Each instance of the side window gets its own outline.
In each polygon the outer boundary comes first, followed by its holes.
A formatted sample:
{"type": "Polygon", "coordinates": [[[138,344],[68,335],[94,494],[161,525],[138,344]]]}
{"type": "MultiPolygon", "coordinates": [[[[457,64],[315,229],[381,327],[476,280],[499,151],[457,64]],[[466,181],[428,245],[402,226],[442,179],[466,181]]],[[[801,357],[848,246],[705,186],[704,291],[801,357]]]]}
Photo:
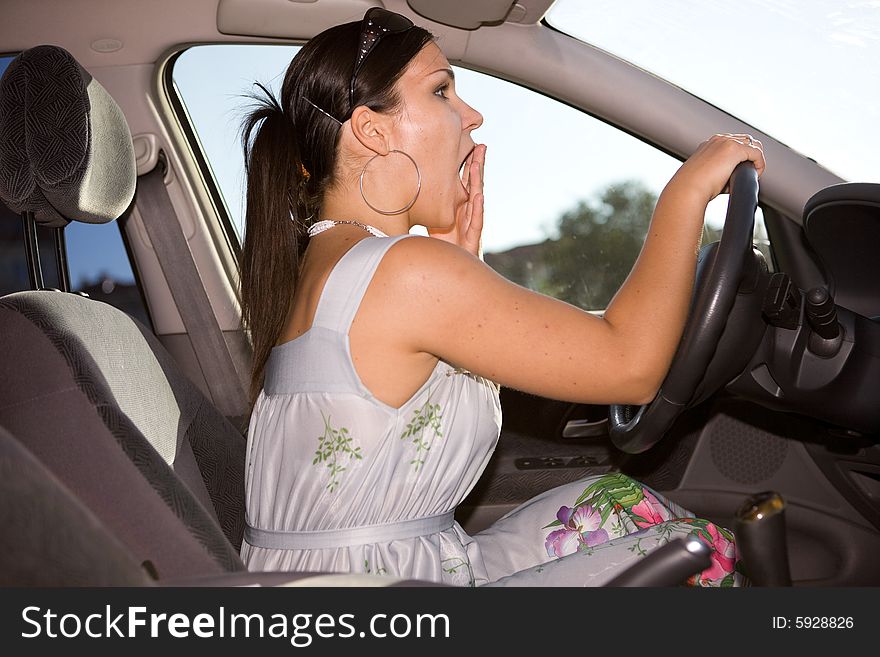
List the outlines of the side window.
{"type": "Polygon", "coordinates": [[[485,123],[473,136],[488,145],[486,171],[485,262],[515,282],[589,310],[603,310],[628,274],[641,248],[657,196],[679,165],[679,161],[576,109],[518,85],[469,70],[456,71],[456,82],[459,95],[483,114],[485,123]]]}
{"type": "MultiPolygon", "coordinates": [[[[151,329],[152,325],[118,222],[114,221],[104,225],[91,225],[73,222],[65,228],[65,239],[72,291],[85,293],[91,298],[110,304],[134,317],[151,329]]],[[[0,202],[0,296],[10,293],[30,289],[25,255],[23,225],[19,216],[0,202]]],[[[61,287],[56,262],[53,229],[38,227],[39,252],[45,287],[61,287]]]]}
{"type": "MultiPolygon", "coordinates": [[[[483,244],[486,262],[510,280],[590,310],[604,309],[629,272],[641,248],[657,197],[681,162],[626,133],[565,104],[509,82],[456,66],[456,88],[460,96],[484,115],[484,125],[474,133],[474,140],[488,144],[485,185],[486,211],[483,244]]],[[[297,47],[257,45],[212,45],[189,48],[176,60],[172,73],[175,89],[198,142],[192,145],[205,156],[240,240],[244,230],[244,183],[242,155],[237,130],[247,106],[246,96],[257,80],[278,93],[287,66],[297,47]],[[217,70],[225,71],[221,77],[210,73],[217,70]]],[[[717,239],[726,213],[726,196],[713,201],[707,213],[704,241],[717,239]]],[[[756,222],[756,243],[769,247],[761,215],[756,222]]]]}
{"type": "MultiPolygon", "coordinates": [[[[478,72],[456,69],[457,93],[484,115],[484,124],[473,136],[488,145],[486,172],[486,213],[484,235],[485,262],[515,282],[589,310],[603,310],[624,281],[640,252],[658,195],[680,165],[680,161],[626,133],[587,114],[529,89],[478,72]]],[[[727,195],[715,199],[707,209],[703,243],[718,240],[726,213],[727,195]]],[[[756,218],[755,243],[762,247],[769,262],[769,243],[760,210],[756,218]]]]}
{"type": "Polygon", "coordinates": [[[248,98],[256,89],[253,83],[260,82],[278,96],[287,66],[300,47],[294,46],[243,45],[206,45],[192,47],[183,52],[174,63],[172,71],[173,89],[185,113],[179,120],[187,122],[194,132],[196,142],[191,146],[202,153],[222,198],[236,234],[234,238],[240,242],[244,234],[245,199],[244,164],[239,129],[242,120],[250,105],[248,98]]]}
{"type": "Polygon", "coordinates": [[[70,224],[65,231],[72,290],[86,293],[89,297],[108,303],[134,317],[152,330],[152,325],[140,283],[136,276],[129,250],[119,220],[100,225],[91,225],[75,222],[70,224]]]}
{"type": "MultiPolygon", "coordinates": [[[[73,222],[65,228],[65,237],[72,290],[86,293],[90,297],[113,305],[151,327],[151,323],[118,223],[114,222],[102,225],[89,225],[73,222]]],[[[24,244],[23,224],[19,215],[0,203],[0,296],[14,292],[30,289],[24,244]]],[[[38,227],[39,252],[45,287],[60,287],[56,262],[53,230],[38,227]]],[[[1,56],[0,61],[0,76],[2,76],[14,56],[1,56]]]]}

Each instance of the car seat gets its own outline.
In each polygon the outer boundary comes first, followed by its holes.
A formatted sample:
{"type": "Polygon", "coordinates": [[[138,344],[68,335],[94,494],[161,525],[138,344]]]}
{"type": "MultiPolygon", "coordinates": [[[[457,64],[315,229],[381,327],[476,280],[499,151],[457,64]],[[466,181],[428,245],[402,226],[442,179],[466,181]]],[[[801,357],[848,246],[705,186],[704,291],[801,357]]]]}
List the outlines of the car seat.
{"type": "Polygon", "coordinates": [[[0,426],[0,521],[4,530],[0,534],[0,586],[148,586],[153,582],[114,536],[107,532],[102,523],[55,477],[7,431],[0,426]]]}
{"type": "MultiPolygon", "coordinates": [[[[96,515],[148,571],[158,578],[245,570],[238,556],[243,530],[245,440],[183,373],[149,329],[116,308],[81,295],[49,290],[18,292],[0,298],[0,422],[96,515]]],[[[0,83],[0,197],[13,212],[29,213],[37,223],[54,228],[71,222],[104,223],[117,219],[128,207],[135,191],[136,171],[131,136],[123,114],[109,94],[64,49],[41,45],[21,53],[9,66],[0,83]]]]}

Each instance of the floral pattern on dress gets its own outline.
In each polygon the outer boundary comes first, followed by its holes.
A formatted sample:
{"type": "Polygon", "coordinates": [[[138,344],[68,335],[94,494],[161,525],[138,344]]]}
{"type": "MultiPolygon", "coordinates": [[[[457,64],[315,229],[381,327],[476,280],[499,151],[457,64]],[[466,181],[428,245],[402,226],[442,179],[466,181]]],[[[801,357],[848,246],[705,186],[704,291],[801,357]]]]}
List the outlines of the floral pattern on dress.
{"type": "Polygon", "coordinates": [[[717,586],[726,587],[733,586],[743,577],[742,563],[738,560],[734,536],[730,531],[706,520],[695,518],[686,518],[678,520],[694,526],[691,534],[706,543],[711,549],[712,566],[687,580],[688,585],[695,586],[717,586]]]}
{"type": "Polygon", "coordinates": [[[318,437],[319,443],[312,464],[324,463],[329,470],[330,479],[327,488],[330,493],[334,493],[339,486],[342,473],[347,470],[347,466],[342,465],[340,458],[348,455],[349,461],[363,459],[360,445],[356,447],[348,429],[344,427],[337,429],[332,426],[330,415],[325,416],[322,410],[321,414],[324,424],[324,433],[318,437]]]}
{"type": "Polygon", "coordinates": [[[560,506],[556,520],[546,525],[544,529],[558,528],[546,535],[545,544],[548,556],[559,558],[578,552],[592,555],[592,548],[607,542],[612,538],[628,535],[638,538],[628,549],[640,556],[647,555],[650,547],[665,544],[677,535],[694,536],[710,547],[712,566],[687,580],[686,584],[692,586],[730,586],[743,584],[745,580],[737,553],[733,533],[708,521],[691,517],[675,517],[669,506],[650,490],[627,476],[619,473],[611,473],[598,478],[579,495],[572,507],[560,506]]]}
{"type": "Polygon", "coordinates": [[[423,405],[415,410],[411,419],[399,439],[404,440],[409,439],[415,447],[415,457],[409,462],[417,472],[423,464],[435,440],[443,438],[443,432],[441,426],[442,415],[439,403],[431,404],[430,391],[428,397],[423,405]]]}
{"type": "Polygon", "coordinates": [[[602,520],[600,515],[590,504],[582,504],[573,508],[562,506],[557,514],[558,520],[564,528],[551,532],[544,543],[549,556],[555,556],[559,557],[572,553],[585,546],[590,547],[607,541],[609,537],[607,531],[600,527],[602,520]]]}

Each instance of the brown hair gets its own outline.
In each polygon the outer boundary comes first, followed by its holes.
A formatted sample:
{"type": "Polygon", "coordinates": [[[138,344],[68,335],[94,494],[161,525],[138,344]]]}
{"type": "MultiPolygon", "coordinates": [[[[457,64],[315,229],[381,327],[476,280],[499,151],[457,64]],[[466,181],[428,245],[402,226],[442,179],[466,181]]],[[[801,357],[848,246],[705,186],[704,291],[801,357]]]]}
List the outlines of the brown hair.
{"type": "Polygon", "coordinates": [[[253,349],[250,396],[252,406],[261,390],[267,358],[283,329],[291,306],[302,259],[308,242],[307,227],[318,220],[323,193],[333,181],[341,125],[314,107],[320,108],[343,123],[355,108],[364,104],[375,111],[388,112],[398,108],[400,101],[394,86],[410,62],[433,37],[428,31],[418,27],[382,38],[358,72],[352,104],[349,108],[349,86],[356,58],[361,21],[332,27],[310,40],[292,60],[286,72],[279,101],[261,84],[262,93],[253,97],[257,104],[242,122],[242,135],[247,183],[245,232],[241,265],[241,296],[243,325],[250,330],[253,349]]]}

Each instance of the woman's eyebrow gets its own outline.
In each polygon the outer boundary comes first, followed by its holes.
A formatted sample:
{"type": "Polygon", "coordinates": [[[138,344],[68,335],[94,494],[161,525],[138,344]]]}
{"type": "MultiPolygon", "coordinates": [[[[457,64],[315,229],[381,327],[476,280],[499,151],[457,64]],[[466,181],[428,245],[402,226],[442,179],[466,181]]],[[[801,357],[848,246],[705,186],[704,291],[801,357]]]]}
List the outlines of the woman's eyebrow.
{"type": "Polygon", "coordinates": [[[455,80],[455,75],[453,69],[444,67],[433,71],[428,75],[432,75],[436,73],[446,73],[449,78],[453,81],[455,80]]]}

